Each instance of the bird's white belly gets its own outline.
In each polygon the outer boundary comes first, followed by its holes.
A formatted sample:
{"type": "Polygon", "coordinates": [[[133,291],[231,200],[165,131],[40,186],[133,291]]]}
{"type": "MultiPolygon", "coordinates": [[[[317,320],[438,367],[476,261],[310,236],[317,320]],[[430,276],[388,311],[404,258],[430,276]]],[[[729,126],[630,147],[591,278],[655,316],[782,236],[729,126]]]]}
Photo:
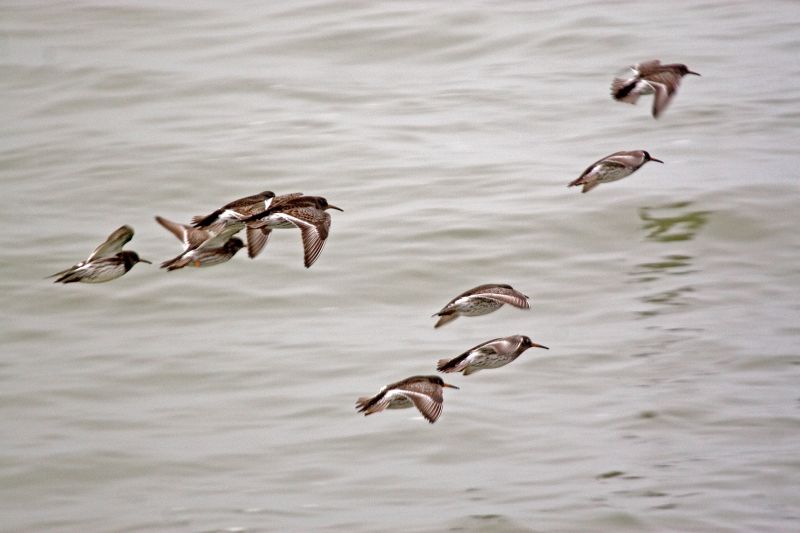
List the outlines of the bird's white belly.
{"type": "MultiPolygon", "coordinates": [[[[113,280],[123,275],[126,271],[122,265],[116,265],[105,267],[92,269],[79,281],[86,283],[101,283],[113,280]]],[[[93,265],[89,264],[90,268],[93,265]]]]}
{"type": "Polygon", "coordinates": [[[648,81],[640,80],[636,85],[633,91],[637,91],[641,95],[650,95],[655,92],[652,86],[648,81]]]}

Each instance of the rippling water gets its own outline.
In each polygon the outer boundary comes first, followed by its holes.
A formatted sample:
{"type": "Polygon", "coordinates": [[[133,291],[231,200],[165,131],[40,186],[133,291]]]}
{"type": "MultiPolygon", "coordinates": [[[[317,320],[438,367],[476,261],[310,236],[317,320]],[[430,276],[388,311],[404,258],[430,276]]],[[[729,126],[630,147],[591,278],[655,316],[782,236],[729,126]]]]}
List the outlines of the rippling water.
{"type": "Polygon", "coordinates": [[[4,2],[0,9],[2,116],[2,314],[0,496],[4,531],[442,531],[799,530],[800,355],[798,143],[800,139],[800,6],[795,2],[519,2],[454,4],[425,2],[4,2]],[[114,228],[129,223],[137,232],[129,247],[155,262],[175,256],[180,245],[152,220],[156,213],[179,221],[263,189],[324,195],[346,212],[334,212],[330,241],[314,268],[305,270],[297,232],[276,232],[264,254],[253,262],[241,255],[221,267],[170,273],[142,264],[112,284],[57,287],[42,278],[83,258],[114,228]],[[552,349],[528,352],[507,368],[454,379],[461,391],[447,390],[443,417],[432,427],[410,410],[363,418],[353,411],[353,400],[399,378],[433,371],[435,361],[490,338],[524,332],[552,349]],[[649,117],[650,98],[634,107],[611,101],[609,80],[623,66],[655,57],[688,65],[704,77],[689,77],[660,121],[649,117]],[[508,309],[434,330],[430,315],[457,293],[484,282],[508,282],[532,297],[531,313],[508,309]],[[564,186],[596,158],[626,149],[646,149],[667,164],[646,166],[630,179],[581,194],[564,186]]]}

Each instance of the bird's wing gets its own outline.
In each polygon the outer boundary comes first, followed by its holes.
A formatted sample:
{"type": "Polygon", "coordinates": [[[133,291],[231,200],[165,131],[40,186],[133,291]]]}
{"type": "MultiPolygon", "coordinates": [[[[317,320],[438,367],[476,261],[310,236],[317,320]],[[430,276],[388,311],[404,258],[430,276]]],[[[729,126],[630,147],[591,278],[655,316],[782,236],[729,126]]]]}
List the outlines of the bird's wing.
{"type": "Polygon", "coordinates": [[[493,339],[480,344],[473,347],[452,359],[448,366],[457,366],[462,361],[466,359],[471,355],[489,355],[493,353],[499,353],[501,346],[500,342],[509,342],[502,338],[496,338],[498,339],[493,339]]]}
{"type": "Polygon", "coordinates": [[[641,62],[637,64],[632,67],[635,71],[643,76],[647,76],[652,72],[658,70],[661,65],[660,59],[648,60],[650,61],[641,62]]]}
{"type": "Polygon", "coordinates": [[[507,292],[490,292],[475,294],[477,296],[495,301],[504,304],[508,304],[521,309],[528,309],[530,308],[527,297],[515,291],[511,291],[507,292]]]}
{"type": "Polygon", "coordinates": [[[125,244],[131,240],[134,234],[134,230],[130,226],[124,225],[116,230],[102,243],[94,249],[94,250],[84,262],[84,264],[100,258],[113,256],[120,252],[125,244]]]}
{"type": "Polygon", "coordinates": [[[642,162],[644,157],[642,152],[636,151],[620,151],[622,152],[617,152],[608,156],[601,161],[604,166],[611,167],[626,168],[624,167],[637,168],[642,162]]]}
{"type": "Polygon", "coordinates": [[[504,353],[513,350],[514,343],[507,338],[498,338],[486,342],[473,348],[470,352],[484,354],[488,355],[494,353],[504,353]]]}
{"type": "Polygon", "coordinates": [[[646,80],[652,83],[659,83],[665,86],[667,94],[670,96],[676,92],[680,84],[682,77],[679,73],[671,70],[664,70],[647,76],[646,80]]]}
{"type": "Polygon", "coordinates": [[[241,209],[253,206],[260,208],[264,208],[265,200],[262,194],[258,193],[253,195],[241,198],[228,203],[222,208],[240,212],[241,209]]]}
{"type": "Polygon", "coordinates": [[[398,389],[397,393],[402,394],[411,401],[429,423],[433,423],[441,416],[443,400],[440,387],[431,384],[436,390],[429,392],[420,392],[413,389],[417,388],[413,385],[406,389],[398,389]]]}
{"type": "Polygon", "coordinates": [[[654,81],[648,81],[649,85],[653,88],[655,94],[654,97],[652,109],[652,113],[653,117],[658,118],[660,114],[664,111],[671,101],[672,96],[677,88],[677,82],[675,85],[671,85],[654,81]]]}
{"type": "Polygon", "coordinates": [[[304,248],[304,263],[307,269],[317,260],[325,244],[328,235],[331,219],[330,215],[326,211],[313,208],[304,207],[290,210],[281,214],[285,220],[293,224],[300,229],[304,248]]]}
{"type": "Polygon", "coordinates": [[[246,232],[247,240],[248,256],[251,258],[255,258],[261,251],[267,242],[272,230],[268,228],[259,228],[247,227],[246,232]]]}
{"type": "Polygon", "coordinates": [[[279,207],[284,205],[296,198],[304,196],[304,193],[293,193],[277,196],[273,199],[269,206],[269,208],[279,207]]]}

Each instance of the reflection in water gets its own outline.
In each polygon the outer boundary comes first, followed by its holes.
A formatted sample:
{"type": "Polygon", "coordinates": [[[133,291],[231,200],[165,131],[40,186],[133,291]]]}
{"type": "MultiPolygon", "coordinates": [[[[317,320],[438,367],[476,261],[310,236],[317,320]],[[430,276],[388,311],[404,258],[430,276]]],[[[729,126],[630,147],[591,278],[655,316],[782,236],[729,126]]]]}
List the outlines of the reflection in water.
{"type": "Polygon", "coordinates": [[[692,202],[680,202],[656,207],[644,207],[640,209],[639,214],[644,223],[643,228],[649,232],[646,236],[647,239],[659,242],[667,242],[691,240],[700,229],[707,224],[710,211],[691,211],[682,214],[678,213],[672,216],[657,216],[653,213],[671,210],[682,210],[690,206],[692,202]]]}
{"type": "MultiPolygon", "coordinates": [[[[690,211],[691,202],[680,202],[654,207],[642,207],[639,212],[648,241],[663,243],[671,243],[692,240],[700,229],[707,224],[711,211],[690,211]]],[[[631,274],[637,283],[655,283],[665,276],[681,276],[693,273],[697,270],[692,269],[692,256],[682,253],[672,253],[662,256],[656,260],[638,264],[631,274]]],[[[685,284],[679,287],[661,288],[656,292],[642,296],[638,299],[650,307],[637,313],[641,318],[652,317],[688,304],[695,289],[691,286],[685,284]]]]}
{"type": "Polygon", "coordinates": [[[660,274],[679,275],[691,274],[694,270],[690,269],[691,262],[692,257],[687,255],[673,254],[664,256],[660,261],[637,264],[637,270],[631,273],[638,282],[649,282],[657,280],[660,274]]]}

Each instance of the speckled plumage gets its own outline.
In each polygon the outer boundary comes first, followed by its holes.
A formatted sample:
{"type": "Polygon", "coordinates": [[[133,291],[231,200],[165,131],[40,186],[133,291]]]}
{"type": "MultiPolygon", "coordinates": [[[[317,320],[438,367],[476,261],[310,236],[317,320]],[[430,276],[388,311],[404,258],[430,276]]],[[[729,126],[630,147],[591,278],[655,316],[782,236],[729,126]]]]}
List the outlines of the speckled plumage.
{"type": "Polygon", "coordinates": [[[356,409],[366,416],[388,409],[403,409],[415,406],[427,421],[432,424],[438,419],[442,411],[443,398],[442,389],[446,387],[458,389],[458,387],[445,383],[439,376],[413,376],[386,386],[381,389],[377,395],[370,397],[361,397],[356,402],[356,409]]]}
{"type": "Polygon", "coordinates": [[[438,328],[454,320],[459,316],[478,316],[487,314],[495,311],[506,304],[522,309],[529,309],[528,297],[507,284],[484,284],[469,290],[455,297],[438,312],[432,315],[441,317],[433,327],[438,328]]]}
{"type": "Polygon", "coordinates": [[[614,79],[611,86],[612,96],[618,101],[635,104],[641,95],[654,94],[652,114],[657,119],[670,103],[679,86],[683,76],[690,74],[700,76],[697,72],[690,71],[684,64],[675,64],[661,65],[660,60],[651,60],[630,67],[631,76],[624,78],[619,77],[614,79]]]}
{"type": "Polygon", "coordinates": [[[527,349],[534,347],[549,349],[545,346],[532,342],[529,337],[522,335],[514,335],[509,337],[493,339],[473,347],[453,359],[440,359],[437,363],[437,370],[447,373],[454,372],[462,372],[465,376],[481,370],[501,367],[513,361],[527,349]]]}
{"type": "Polygon", "coordinates": [[[264,236],[264,244],[272,229],[287,229],[296,227],[300,230],[304,249],[304,264],[307,269],[317,260],[324,246],[329,233],[331,221],[330,214],[325,210],[330,209],[343,210],[338,207],[329,204],[325,198],[314,196],[295,196],[272,206],[264,211],[252,215],[244,219],[248,226],[248,230],[260,230],[264,236]]]}
{"type": "MultiPolygon", "coordinates": [[[[267,243],[271,232],[271,228],[261,225],[258,221],[249,223],[246,230],[248,254],[249,258],[255,258],[262,250],[267,243]]],[[[303,193],[299,192],[276,196],[265,206],[264,211],[268,208],[273,209],[281,208],[297,198],[304,197],[303,193]]],[[[290,228],[295,226],[287,223],[286,227],[290,228]]],[[[250,214],[253,215],[262,211],[258,211],[250,214]]]]}
{"type": "Polygon", "coordinates": [[[649,161],[664,162],[653,157],[646,151],[640,150],[620,151],[600,159],[585,169],[583,173],[576,179],[568,184],[568,188],[583,184],[582,193],[586,193],[601,184],[619,180],[631,175],[649,161]]]}

